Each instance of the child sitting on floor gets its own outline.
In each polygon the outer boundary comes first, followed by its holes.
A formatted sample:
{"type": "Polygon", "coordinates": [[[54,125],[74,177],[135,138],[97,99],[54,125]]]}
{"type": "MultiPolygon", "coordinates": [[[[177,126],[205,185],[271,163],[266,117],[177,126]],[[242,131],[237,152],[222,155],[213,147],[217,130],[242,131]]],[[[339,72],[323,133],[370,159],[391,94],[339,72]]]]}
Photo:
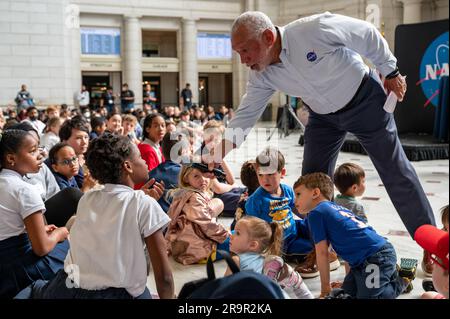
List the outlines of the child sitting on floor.
{"type": "Polygon", "coordinates": [[[43,164],[43,157],[39,147],[39,139],[28,131],[13,129],[0,133],[0,191],[0,299],[12,298],[22,289],[39,279],[52,279],[58,271],[64,267],[64,259],[69,248],[68,237],[68,230],[64,227],[59,228],[54,225],[46,225],[44,217],[45,207],[39,192],[34,186],[27,183],[23,180],[24,176],[38,172],[43,164]]]}
{"type": "MultiPolygon", "coordinates": [[[[291,288],[298,299],[313,299],[313,297],[300,275],[280,257],[283,237],[283,230],[280,224],[273,222],[269,224],[262,219],[251,216],[245,216],[237,222],[234,233],[231,235],[230,244],[230,251],[234,253],[233,259],[241,270],[251,270],[259,273],[263,273],[276,282],[283,288],[291,288]]],[[[231,270],[227,267],[226,276],[232,274],[231,270]]]]}
{"type": "MultiPolygon", "coordinates": [[[[160,144],[166,132],[166,125],[163,117],[159,114],[151,114],[146,116],[143,127],[144,131],[143,132],[144,140],[138,146],[141,156],[147,163],[149,172],[165,161],[160,144]]],[[[135,189],[140,189],[142,185],[140,184],[135,186],[135,189]]]]}
{"type": "Polygon", "coordinates": [[[256,190],[260,186],[256,172],[255,167],[255,161],[246,161],[241,168],[240,176],[242,184],[248,188],[241,196],[239,200],[235,214],[235,217],[230,227],[231,230],[234,230],[237,221],[246,215],[245,205],[248,199],[256,190]]]}
{"type": "Polygon", "coordinates": [[[257,157],[255,167],[260,187],[249,197],[245,206],[247,215],[257,217],[263,219],[268,222],[275,222],[279,224],[283,227],[283,256],[289,258],[293,256],[305,256],[313,250],[313,246],[310,240],[308,226],[300,219],[294,219],[294,211],[296,211],[294,203],[294,193],[291,187],[280,182],[286,173],[284,156],[281,152],[275,149],[268,147],[261,152],[257,157]]]}
{"type": "Polygon", "coordinates": [[[123,116],[122,121],[122,126],[123,128],[122,135],[127,136],[137,145],[140,143],[136,136],[135,130],[137,125],[137,119],[134,115],[130,114],[127,114],[123,116]]]}
{"type": "MultiPolygon", "coordinates": [[[[245,189],[240,187],[236,187],[234,176],[229,166],[225,160],[222,160],[221,164],[216,167],[225,172],[224,176],[211,179],[211,189],[214,193],[214,197],[221,199],[224,203],[224,210],[222,216],[225,217],[234,217],[240,198],[245,189]]],[[[204,144],[199,150],[202,155],[209,154],[212,149],[220,143],[225,129],[221,121],[209,120],[204,127],[203,138],[204,144]]]]}
{"type": "MultiPolygon", "coordinates": [[[[149,291],[146,287],[147,279],[147,264],[143,248],[145,243],[150,257],[159,298],[174,298],[174,287],[172,273],[167,255],[166,245],[163,234],[163,230],[170,220],[154,199],[155,189],[133,190],[135,184],[145,182],[148,178],[148,169],[136,145],[127,137],[109,133],[105,133],[91,142],[86,155],[86,162],[92,176],[106,187],[100,190],[93,190],[83,195],[78,205],[76,220],[71,228],[70,249],[64,264],[64,269],[58,272],[55,278],[48,282],[38,281],[31,288],[33,298],[53,299],[55,298],[70,299],[146,299],[151,298],[149,291]]],[[[154,181],[149,181],[145,186],[149,186],[154,181]]],[[[27,295],[24,290],[23,295],[27,295]]]]}
{"type": "Polygon", "coordinates": [[[79,165],[78,158],[75,153],[74,149],[66,143],[58,143],[52,147],[49,153],[49,158],[53,172],[55,178],[61,190],[71,187],[72,188],[79,188],[74,177],[78,175],[79,169],[79,165]]]}
{"type": "Polygon", "coordinates": [[[100,117],[96,116],[97,117],[92,117],[90,121],[91,129],[91,133],[90,131],[89,136],[90,140],[91,140],[102,135],[106,130],[107,129],[106,120],[104,117],[100,117]]]}
{"type": "Polygon", "coordinates": [[[368,222],[367,216],[365,212],[364,207],[361,203],[356,200],[356,197],[363,196],[365,189],[365,172],[361,166],[351,163],[344,163],[337,168],[334,174],[334,183],[340,194],[334,197],[334,202],[339,205],[350,210],[358,217],[366,223],[368,222]]]}
{"type": "Polygon", "coordinates": [[[423,225],[416,230],[414,238],[417,243],[423,248],[430,253],[433,261],[433,267],[432,278],[434,286],[437,292],[426,292],[422,295],[422,299],[449,299],[449,277],[448,273],[449,269],[449,233],[443,230],[439,230],[435,226],[429,225],[423,225]]]}
{"type": "MultiPolygon", "coordinates": [[[[442,230],[448,232],[449,230],[449,205],[445,205],[441,210],[441,221],[443,226],[442,230]]],[[[436,288],[434,286],[432,278],[427,277],[423,279],[422,285],[423,289],[427,292],[431,292],[429,293],[432,294],[436,292],[436,288]]],[[[424,251],[428,254],[430,254],[431,253],[424,251]]],[[[424,297],[427,298],[427,295],[424,297]]]]}
{"type": "Polygon", "coordinates": [[[407,289],[412,279],[399,276],[396,263],[397,259],[394,247],[384,238],[377,234],[373,228],[360,220],[350,211],[332,202],[334,186],[330,177],[323,173],[313,173],[301,177],[294,185],[295,203],[299,213],[307,213],[307,220],[315,246],[317,262],[321,281],[321,298],[327,297],[331,293],[330,276],[330,270],[328,260],[328,247],[330,243],[337,254],[350,264],[350,271],[345,277],[342,288],[346,294],[358,299],[374,298],[385,299],[394,299],[407,289]],[[374,272],[379,275],[374,278],[374,272]]]}
{"type": "Polygon", "coordinates": [[[168,214],[171,220],[166,235],[169,251],[177,262],[187,265],[188,264],[201,263],[205,262],[211,253],[213,253],[212,260],[221,258],[215,255],[217,249],[228,250],[229,237],[229,233],[222,225],[217,222],[217,217],[224,209],[223,203],[220,199],[212,198],[212,193],[210,190],[210,179],[204,175],[201,171],[189,164],[183,166],[180,172],[179,179],[179,183],[180,189],[173,190],[173,201],[169,209],[168,214]]]}

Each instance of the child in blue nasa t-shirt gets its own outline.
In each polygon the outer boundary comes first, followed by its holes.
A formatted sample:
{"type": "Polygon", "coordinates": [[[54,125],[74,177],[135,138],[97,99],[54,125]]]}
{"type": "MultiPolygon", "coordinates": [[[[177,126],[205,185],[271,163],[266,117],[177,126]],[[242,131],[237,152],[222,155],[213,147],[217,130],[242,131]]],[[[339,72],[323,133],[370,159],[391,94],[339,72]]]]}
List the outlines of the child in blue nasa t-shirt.
{"type": "Polygon", "coordinates": [[[309,253],[313,250],[313,246],[309,236],[308,228],[304,220],[295,220],[293,210],[295,210],[294,199],[294,194],[291,187],[281,183],[281,179],[285,174],[286,171],[284,167],[285,163],[284,156],[277,150],[267,148],[256,158],[255,168],[260,186],[248,199],[245,208],[248,215],[257,217],[263,219],[269,223],[276,222],[282,226],[284,234],[283,239],[284,243],[283,252],[286,255],[305,255],[309,253]]]}
{"type": "Polygon", "coordinates": [[[410,283],[409,279],[400,277],[396,267],[397,258],[394,248],[387,240],[376,233],[374,229],[360,220],[350,211],[330,201],[333,195],[334,186],[330,177],[322,173],[313,173],[301,177],[294,185],[294,190],[296,198],[295,204],[299,212],[308,214],[307,218],[311,234],[314,241],[317,257],[317,262],[321,279],[321,298],[326,297],[331,291],[328,257],[328,245],[331,244],[338,255],[350,264],[350,270],[344,280],[342,287],[344,292],[358,299],[372,298],[393,299],[402,293],[410,283]]]}

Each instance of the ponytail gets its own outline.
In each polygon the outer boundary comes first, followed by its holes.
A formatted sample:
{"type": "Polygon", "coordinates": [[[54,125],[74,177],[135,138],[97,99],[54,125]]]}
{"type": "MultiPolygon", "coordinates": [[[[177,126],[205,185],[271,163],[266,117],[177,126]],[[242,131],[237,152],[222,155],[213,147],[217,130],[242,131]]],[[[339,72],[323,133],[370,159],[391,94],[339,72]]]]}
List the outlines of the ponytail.
{"type": "Polygon", "coordinates": [[[279,256],[281,255],[283,239],[283,230],[282,226],[278,223],[274,222],[270,222],[270,227],[272,232],[271,236],[270,243],[267,249],[267,254],[270,255],[274,255],[279,256]]]}
{"type": "Polygon", "coordinates": [[[275,255],[279,256],[281,255],[283,239],[283,229],[281,225],[275,222],[269,223],[262,219],[252,216],[247,215],[239,219],[238,223],[242,222],[248,224],[247,229],[249,233],[250,240],[257,240],[260,244],[260,253],[268,255],[275,255]]]}

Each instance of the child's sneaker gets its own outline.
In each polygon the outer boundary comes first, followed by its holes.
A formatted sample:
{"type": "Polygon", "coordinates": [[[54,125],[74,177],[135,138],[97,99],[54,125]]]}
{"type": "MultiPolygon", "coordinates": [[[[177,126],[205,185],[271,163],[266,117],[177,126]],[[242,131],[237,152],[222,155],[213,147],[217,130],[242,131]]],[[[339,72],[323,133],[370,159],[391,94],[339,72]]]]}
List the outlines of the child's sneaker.
{"type": "Polygon", "coordinates": [[[412,279],[406,278],[407,277],[402,277],[402,278],[407,284],[403,292],[401,293],[405,294],[410,293],[413,289],[412,279]]]}
{"type": "Polygon", "coordinates": [[[332,290],[329,295],[324,298],[325,299],[355,299],[350,295],[345,293],[343,289],[341,288],[337,288],[339,289],[332,289],[332,290]]]}
{"type": "MultiPolygon", "coordinates": [[[[319,271],[316,262],[316,255],[315,250],[308,255],[305,262],[296,267],[295,270],[304,278],[313,278],[319,276],[319,271]]],[[[330,251],[328,257],[330,265],[330,271],[334,271],[340,267],[340,262],[337,255],[334,251],[330,251]]]]}
{"type": "Polygon", "coordinates": [[[272,280],[276,282],[278,279],[280,272],[283,267],[284,263],[284,261],[281,257],[274,255],[270,255],[265,258],[263,269],[263,274],[270,278],[272,280]]]}
{"type": "Polygon", "coordinates": [[[436,290],[434,286],[433,282],[431,278],[425,278],[424,280],[423,278],[422,285],[423,288],[425,292],[431,291],[436,292],[436,290]]]}
{"type": "Polygon", "coordinates": [[[415,279],[416,275],[418,260],[409,258],[401,258],[401,261],[399,269],[399,276],[410,279],[411,281],[415,279]]]}

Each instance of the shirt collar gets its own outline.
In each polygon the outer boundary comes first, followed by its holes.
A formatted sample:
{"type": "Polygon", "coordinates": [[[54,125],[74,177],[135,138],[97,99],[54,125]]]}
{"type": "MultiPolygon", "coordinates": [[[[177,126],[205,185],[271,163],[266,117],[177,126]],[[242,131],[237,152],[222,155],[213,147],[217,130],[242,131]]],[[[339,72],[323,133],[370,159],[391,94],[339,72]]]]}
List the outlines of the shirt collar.
{"type": "Polygon", "coordinates": [[[108,184],[108,183],[104,185],[104,187],[103,191],[108,192],[133,192],[134,190],[134,189],[128,186],[120,184],[108,184]]]}
{"type": "Polygon", "coordinates": [[[353,200],[356,198],[354,197],[341,194],[339,194],[335,196],[337,197],[335,198],[340,198],[353,200]]]}
{"type": "Polygon", "coordinates": [[[160,146],[160,145],[154,142],[148,138],[145,138],[144,141],[144,143],[148,144],[156,148],[159,148],[160,146]]]}
{"type": "Polygon", "coordinates": [[[285,51],[286,54],[289,54],[289,50],[285,27],[281,26],[276,26],[275,28],[277,29],[281,37],[281,52],[285,51]]]}
{"type": "Polygon", "coordinates": [[[22,180],[22,176],[17,172],[13,170],[3,168],[0,173],[0,174],[8,176],[14,176],[22,180]]]}

